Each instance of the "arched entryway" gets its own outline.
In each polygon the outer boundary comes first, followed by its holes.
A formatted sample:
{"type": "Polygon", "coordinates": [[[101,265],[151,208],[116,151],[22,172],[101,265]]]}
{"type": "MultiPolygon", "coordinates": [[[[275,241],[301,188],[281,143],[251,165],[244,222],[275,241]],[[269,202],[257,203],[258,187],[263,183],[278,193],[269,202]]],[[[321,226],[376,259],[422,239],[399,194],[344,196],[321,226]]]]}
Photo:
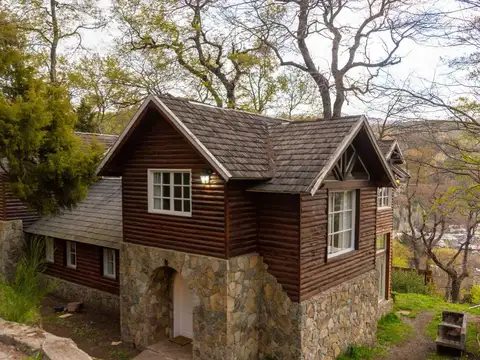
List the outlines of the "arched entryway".
{"type": "Polygon", "coordinates": [[[192,297],[186,283],[181,274],[177,273],[174,276],[173,303],[173,337],[182,336],[193,340],[193,308],[192,297]]]}

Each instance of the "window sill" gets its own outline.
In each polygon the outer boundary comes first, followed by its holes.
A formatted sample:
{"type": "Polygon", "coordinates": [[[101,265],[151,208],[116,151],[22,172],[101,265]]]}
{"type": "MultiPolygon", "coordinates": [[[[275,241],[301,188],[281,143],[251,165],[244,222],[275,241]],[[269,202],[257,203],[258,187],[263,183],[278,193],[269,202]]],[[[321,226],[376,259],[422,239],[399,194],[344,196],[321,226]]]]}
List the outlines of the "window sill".
{"type": "Polygon", "coordinates": [[[337,261],[347,258],[355,253],[356,253],[356,249],[349,249],[349,251],[342,252],[334,254],[327,255],[327,262],[330,262],[337,261]]]}
{"type": "Polygon", "coordinates": [[[377,207],[377,210],[380,211],[384,210],[388,210],[392,209],[392,206],[384,206],[380,207],[377,207]]]}
{"type": "Polygon", "coordinates": [[[76,270],[77,266],[75,265],[76,266],[70,265],[66,265],[67,268],[76,270]]]}
{"type": "Polygon", "coordinates": [[[46,259],[46,261],[45,259],[46,263],[50,264],[54,264],[54,260],[52,260],[46,259]]]}
{"type": "Polygon", "coordinates": [[[156,214],[173,216],[186,217],[192,217],[192,213],[191,212],[187,213],[182,212],[168,211],[160,210],[150,209],[149,208],[148,213],[156,214]]]}
{"type": "Polygon", "coordinates": [[[104,274],[103,277],[104,277],[111,280],[116,280],[116,275],[110,275],[104,274]]]}

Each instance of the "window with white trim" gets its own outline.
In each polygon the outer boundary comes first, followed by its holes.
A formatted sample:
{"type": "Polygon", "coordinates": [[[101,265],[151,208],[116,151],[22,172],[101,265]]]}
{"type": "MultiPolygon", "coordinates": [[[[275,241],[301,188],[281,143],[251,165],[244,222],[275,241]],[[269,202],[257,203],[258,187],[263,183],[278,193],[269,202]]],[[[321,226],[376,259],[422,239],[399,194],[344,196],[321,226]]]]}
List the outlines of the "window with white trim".
{"type": "Polygon", "coordinates": [[[355,249],[355,227],[356,207],[355,203],[356,199],[356,190],[350,191],[332,191],[329,193],[328,210],[328,258],[332,257],[352,251],[355,249]]]}
{"type": "Polygon", "coordinates": [[[182,216],[191,216],[191,170],[156,170],[148,169],[148,204],[149,212],[175,215],[182,216]]]}
{"type": "Polygon", "coordinates": [[[392,205],[392,188],[384,187],[380,188],[378,188],[377,195],[377,204],[378,208],[384,208],[391,207],[392,205]]]}
{"type": "Polygon", "coordinates": [[[113,249],[108,248],[104,248],[103,251],[103,276],[109,278],[115,279],[116,277],[116,251],[113,249]]]}
{"type": "Polygon", "coordinates": [[[379,252],[386,250],[386,247],[388,239],[388,234],[382,234],[384,235],[377,236],[376,239],[376,251],[379,252]]]}
{"type": "Polygon", "coordinates": [[[54,239],[50,238],[47,237],[45,240],[45,258],[47,262],[53,263],[54,261],[54,239]]]}
{"type": "Polygon", "coordinates": [[[75,242],[67,241],[66,244],[67,267],[75,269],[77,265],[77,257],[76,244],[75,242]]]}

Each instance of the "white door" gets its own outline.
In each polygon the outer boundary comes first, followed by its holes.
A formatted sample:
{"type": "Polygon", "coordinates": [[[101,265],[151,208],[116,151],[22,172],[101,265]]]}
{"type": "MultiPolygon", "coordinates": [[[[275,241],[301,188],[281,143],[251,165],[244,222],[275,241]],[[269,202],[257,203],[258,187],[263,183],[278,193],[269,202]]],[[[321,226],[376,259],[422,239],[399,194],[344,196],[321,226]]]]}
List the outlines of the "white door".
{"type": "Polygon", "coordinates": [[[177,273],[174,280],[174,304],[173,302],[174,310],[174,337],[179,336],[183,336],[190,339],[193,339],[193,308],[191,296],[186,284],[181,275],[177,273]]]}

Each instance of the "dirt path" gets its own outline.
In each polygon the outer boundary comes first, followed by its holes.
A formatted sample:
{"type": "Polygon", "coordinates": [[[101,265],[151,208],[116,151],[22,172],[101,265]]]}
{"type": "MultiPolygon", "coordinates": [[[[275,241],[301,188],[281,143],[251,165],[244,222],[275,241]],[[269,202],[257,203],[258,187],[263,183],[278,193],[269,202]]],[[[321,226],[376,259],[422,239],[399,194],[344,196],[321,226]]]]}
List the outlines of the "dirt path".
{"type": "Polygon", "coordinates": [[[435,342],[425,334],[425,328],[432,319],[434,314],[426,312],[420,314],[415,318],[413,319],[402,317],[402,320],[409,324],[415,329],[415,333],[411,339],[405,343],[399,346],[391,348],[388,354],[380,358],[382,360],[423,360],[427,359],[429,355],[436,351],[435,342]]]}

